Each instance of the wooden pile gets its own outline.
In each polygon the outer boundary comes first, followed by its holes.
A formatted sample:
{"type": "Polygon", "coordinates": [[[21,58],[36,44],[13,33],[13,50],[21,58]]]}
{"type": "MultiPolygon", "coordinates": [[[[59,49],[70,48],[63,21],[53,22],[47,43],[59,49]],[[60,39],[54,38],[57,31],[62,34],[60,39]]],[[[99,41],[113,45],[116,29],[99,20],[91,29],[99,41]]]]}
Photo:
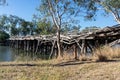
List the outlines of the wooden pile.
{"type": "MultiPolygon", "coordinates": [[[[72,45],[75,46],[77,47],[74,47],[76,52],[76,48],[78,48],[80,51],[80,53],[86,53],[88,50],[93,51],[93,48],[99,47],[100,45],[111,44],[109,45],[117,44],[119,42],[120,44],[120,25],[116,25],[111,27],[106,27],[100,30],[94,31],[96,32],[81,33],[77,35],[70,35],[64,36],[66,35],[60,35],[61,48],[64,50],[65,49],[72,49],[70,48],[72,45]]],[[[39,52],[37,51],[43,52],[43,50],[46,54],[46,52],[50,52],[50,54],[51,56],[55,49],[57,52],[57,45],[56,43],[57,39],[56,35],[40,35],[38,36],[13,36],[9,38],[10,44],[10,45],[14,46],[15,45],[19,48],[23,47],[23,49],[27,48],[29,50],[34,49],[33,52],[39,52]],[[25,44],[20,44],[23,43],[25,44]]]]}

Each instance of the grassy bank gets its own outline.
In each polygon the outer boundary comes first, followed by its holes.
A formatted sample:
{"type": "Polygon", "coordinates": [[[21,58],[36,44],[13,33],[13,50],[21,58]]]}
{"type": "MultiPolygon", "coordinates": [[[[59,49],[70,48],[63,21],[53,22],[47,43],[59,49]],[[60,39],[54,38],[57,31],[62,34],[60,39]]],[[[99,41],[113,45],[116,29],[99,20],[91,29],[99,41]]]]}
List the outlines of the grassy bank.
{"type": "Polygon", "coordinates": [[[103,62],[85,61],[62,61],[50,60],[48,61],[44,61],[26,62],[6,62],[0,63],[0,80],[118,80],[120,79],[119,75],[120,73],[120,62],[119,60],[115,60],[108,62],[103,62]]]}
{"type": "Polygon", "coordinates": [[[13,62],[1,62],[0,65],[0,80],[120,80],[119,73],[120,75],[120,50],[117,48],[111,48],[107,46],[105,46],[100,48],[94,51],[94,55],[90,57],[86,57],[85,55],[81,55],[80,58],[80,60],[76,60],[70,59],[72,57],[66,56],[63,57],[67,59],[58,60],[56,59],[50,60],[38,60],[34,61],[30,60],[17,61],[17,60],[13,62]]]}

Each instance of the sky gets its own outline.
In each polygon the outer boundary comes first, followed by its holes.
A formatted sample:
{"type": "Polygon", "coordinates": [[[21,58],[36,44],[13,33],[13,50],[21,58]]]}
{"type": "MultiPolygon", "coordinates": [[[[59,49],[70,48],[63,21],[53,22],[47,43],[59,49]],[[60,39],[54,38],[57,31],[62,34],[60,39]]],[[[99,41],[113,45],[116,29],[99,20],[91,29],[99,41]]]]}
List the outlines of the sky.
{"type": "MultiPolygon", "coordinates": [[[[39,5],[40,4],[40,0],[7,0],[8,6],[0,6],[0,15],[6,14],[7,15],[11,15],[9,14],[15,15],[28,21],[31,21],[33,17],[33,14],[37,14],[38,11],[36,9],[39,5]]],[[[117,22],[115,21],[113,16],[106,16],[106,17],[101,15],[100,13],[97,13],[98,16],[97,16],[95,21],[87,21],[82,19],[80,20],[80,24],[82,28],[93,26],[97,26],[102,28],[108,26],[112,26],[117,24],[117,22]]]]}
{"type": "Polygon", "coordinates": [[[9,14],[15,15],[29,21],[31,21],[31,20],[33,16],[33,14],[35,14],[37,12],[36,9],[39,5],[40,1],[38,0],[7,0],[8,6],[4,5],[6,6],[0,6],[0,15],[6,14],[7,15],[11,15],[9,14]]]}

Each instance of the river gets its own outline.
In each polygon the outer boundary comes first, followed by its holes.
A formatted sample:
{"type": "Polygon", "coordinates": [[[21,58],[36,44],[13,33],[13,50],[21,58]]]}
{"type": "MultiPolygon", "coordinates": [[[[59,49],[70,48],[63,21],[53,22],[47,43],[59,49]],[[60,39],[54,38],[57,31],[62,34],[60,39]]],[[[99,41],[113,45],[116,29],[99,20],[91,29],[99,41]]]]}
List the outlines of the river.
{"type": "Polygon", "coordinates": [[[22,61],[27,60],[32,60],[40,58],[43,59],[48,59],[48,55],[44,56],[46,55],[36,54],[37,55],[33,54],[35,53],[29,52],[24,51],[11,48],[8,46],[0,46],[0,62],[5,62],[17,60],[24,60],[22,61]]]}
{"type": "MultiPolygon", "coordinates": [[[[9,46],[0,46],[0,62],[8,62],[8,61],[13,61],[16,60],[18,57],[20,58],[23,60],[25,58],[26,59],[26,57],[24,56],[29,55],[26,52],[23,51],[23,52],[19,52],[20,54],[22,54],[23,56],[21,56],[18,54],[18,50],[11,48],[9,46]],[[24,57],[24,58],[23,57],[24,57]]],[[[41,56],[42,59],[47,59],[48,56],[47,57],[45,55],[41,56]]],[[[116,45],[112,47],[120,47],[120,44],[119,45],[116,45]]],[[[36,56],[32,54],[32,56],[36,56]]],[[[31,55],[29,51],[29,54],[31,55]]],[[[37,56],[40,56],[39,54],[37,56]]],[[[28,57],[28,56],[27,56],[28,57]]],[[[40,57],[39,58],[40,58],[40,57]]]]}
{"type": "Polygon", "coordinates": [[[14,61],[15,57],[15,51],[9,47],[7,46],[0,46],[0,62],[7,61],[14,61]]]}

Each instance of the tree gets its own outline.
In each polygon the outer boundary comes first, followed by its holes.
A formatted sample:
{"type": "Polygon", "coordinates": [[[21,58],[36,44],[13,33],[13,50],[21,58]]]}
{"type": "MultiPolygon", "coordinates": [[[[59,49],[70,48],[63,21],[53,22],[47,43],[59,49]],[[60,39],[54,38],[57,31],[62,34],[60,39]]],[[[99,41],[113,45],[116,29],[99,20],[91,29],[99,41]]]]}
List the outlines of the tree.
{"type": "Polygon", "coordinates": [[[9,34],[5,32],[7,29],[7,24],[6,24],[8,21],[8,17],[6,15],[2,15],[1,17],[0,15],[0,42],[2,42],[9,38],[9,34]]]}
{"type": "Polygon", "coordinates": [[[24,20],[23,20],[20,25],[20,29],[19,27],[21,34],[21,35],[25,36],[30,33],[30,31],[29,22],[28,22],[24,20]]]}
{"type": "Polygon", "coordinates": [[[35,26],[34,22],[28,22],[29,28],[29,34],[32,35],[35,33],[35,26]]]}
{"type": "Polygon", "coordinates": [[[0,18],[0,30],[2,31],[6,31],[7,29],[8,17],[5,15],[1,15],[0,18]]]}
{"type": "Polygon", "coordinates": [[[10,15],[8,18],[8,23],[5,24],[7,24],[8,32],[11,34],[9,35],[16,36],[14,35],[19,35],[19,28],[21,24],[21,22],[24,20],[20,18],[19,17],[14,15],[10,15]]]}
{"type": "Polygon", "coordinates": [[[51,24],[51,22],[46,20],[47,19],[42,19],[44,20],[39,20],[37,23],[36,33],[37,32],[39,34],[51,34],[53,30],[51,24]]]}
{"type": "Polygon", "coordinates": [[[67,26],[65,25],[70,25],[72,26],[78,23],[79,19],[80,21],[79,17],[81,17],[81,16],[86,18],[87,20],[91,20],[94,16],[95,12],[96,14],[97,8],[95,7],[98,7],[94,4],[96,4],[94,0],[41,0],[39,9],[38,9],[41,14],[39,15],[43,17],[43,16],[49,18],[47,19],[52,20],[57,30],[57,39],[58,53],[58,57],[62,56],[61,55],[61,51],[60,38],[60,34],[61,28],[67,26]]]}
{"type": "Polygon", "coordinates": [[[86,17],[89,18],[93,17],[92,18],[96,15],[97,10],[98,11],[102,11],[101,10],[106,12],[104,13],[111,14],[112,14],[116,21],[117,22],[120,24],[120,0],[82,0],[82,1],[81,3],[81,0],[73,0],[78,3],[79,6],[79,4],[84,3],[84,5],[82,5],[88,9],[84,9],[89,11],[86,12],[90,14],[86,17]]]}
{"type": "Polygon", "coordinates": [[[99,4],[104,11],[108,14],[110,14],[108,13],[112,14],[116,21],[120,24],[120,0],[96,0],[97,4],[98,2],[99,4]]]}
{"type": "Polygon", "coordinates": [[[100,29],[100,27],[92,26],[88,27],[84,27],[86,28],[81,31],[83,33],[94,32],[100,29]]]}
{"type": "Polygon", "coordinates": [[[0,0],[0,5],[2,5],[6,4],[6,0],[0,0]]]}
{"type": "Polygon", "coordinates": [[[0,42],[2,42],[9,38],[9,34],[4,31],[0,31],[0,42]]]}
{"type": "Polygon", "coordinates": [[[76,11],[81,14],[80,17],[81,15],[84,16],[85,20],[93,20],[95,18],[96,14],[96,13],[98,10],[99,5],[97,3],[100,1],[98,0],[74,0],[75,3],[79,6],[80,10],[76,11]]]}
{"type": "Polygon", "coordinates": [[[61,50],[60,39],[60,35],[61,27],[62,27],[66,24],[70,23],[75,24],[72,22],[76,20],[73,20],[73,17],[75,17],[78,6],[77,8],[73,0],[41,0],[41,4],[40,5],[39,10],[41,14],[42,15],[43,15],[49,19],[53,21],[55,28],[56,26],[57,31],[56,36],[57,34],[57,39],[58,53],[58,57],[61,57],[61,50]]]}
{"type": "Polygon", "coordinates": [[[71,30],[72,29],[68,26],[64,26],[61,30],[61,34],[67,35],[71,30]]]}
{"type": "Polygon", "coordinates": [[[77,25],[79,26],[73,26],[71,30],[72,34],[78,34],[80,31],[81,26],[77,25]]]}
{"type": "Polygon", "coordinates": [[[14,36],[18,35],[16,36],[21,35],[25,36],[28,35],[33,35],[35,31],[35,26],[34,22],[25,21],[25,20],[17,16],[13,15],[8,16],[4,15],[1,15],[0,18],[0,31],[4,31],[8,33],[12,36],[14,36]]]}

